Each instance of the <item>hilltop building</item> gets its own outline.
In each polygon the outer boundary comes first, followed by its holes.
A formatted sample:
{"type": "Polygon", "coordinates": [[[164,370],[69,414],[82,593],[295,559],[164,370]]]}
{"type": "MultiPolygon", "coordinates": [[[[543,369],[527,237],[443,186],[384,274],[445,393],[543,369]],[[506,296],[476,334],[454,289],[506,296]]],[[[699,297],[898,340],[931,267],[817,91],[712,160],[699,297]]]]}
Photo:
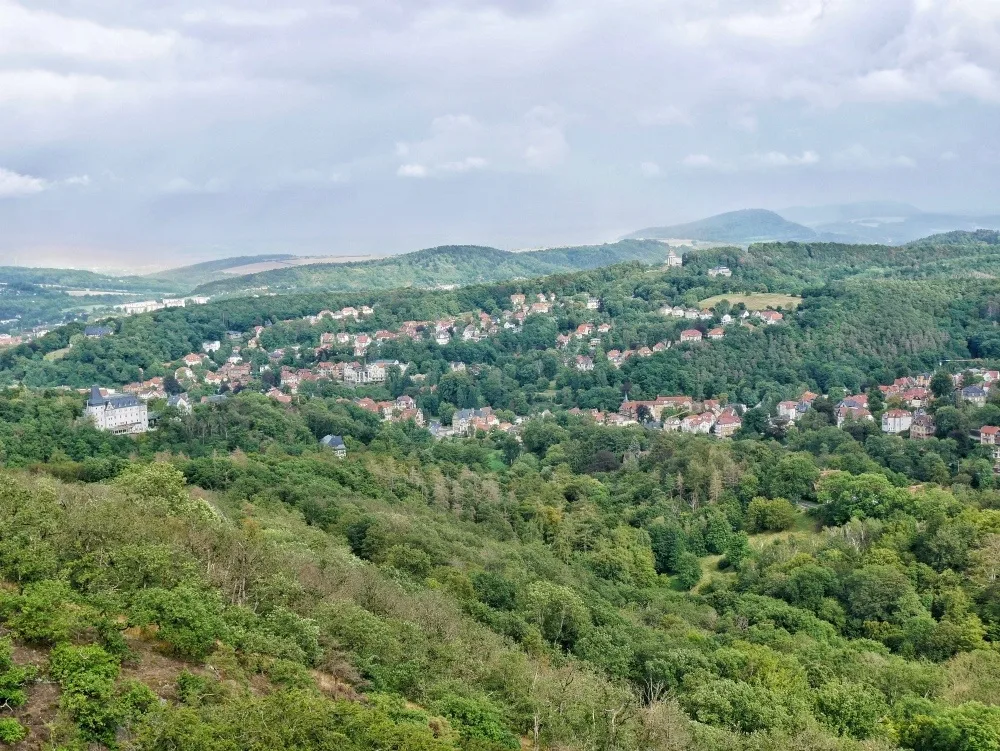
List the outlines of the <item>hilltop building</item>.
{"type": "Polygon", "coordinates": [[[147,406],[132,394],[111,395],[103,396],[99,387],[95,385],[87,402],[85,415],[93,421],[97,429],[117,435],[125,435],[145,433],[149,428],[147,406]]]}

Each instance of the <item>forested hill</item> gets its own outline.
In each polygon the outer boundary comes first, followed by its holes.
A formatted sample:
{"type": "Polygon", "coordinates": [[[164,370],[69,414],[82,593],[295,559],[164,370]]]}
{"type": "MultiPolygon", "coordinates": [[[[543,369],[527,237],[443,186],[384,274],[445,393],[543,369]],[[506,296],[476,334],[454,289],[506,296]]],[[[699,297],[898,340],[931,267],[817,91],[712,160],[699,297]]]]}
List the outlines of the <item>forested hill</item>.
{"type": "Polygon", "coordinates": [[[166,280],[140,276],[101,274],[85,270],[54,268],[38,268],[15,266],[0,267],[0,282],[7,286],[25,287],[30,286],[39,286],[52,288],[131,292],[136,293],[169,293],[179,290],[179,285],[166,280]]]}
{"type": "Polygon", "coordinates": [[[685,258],[685,267],[705,271],[719,264],[729,265],[746,284],[774,285],[786,291],[800,291],[803,287],[852,277],[922,279],[970,277],[991,278],[1000,275],[1000,233],[992,230],[980,230],[975,232],[954,232],[928,237],[902,246],[864,245],[818,242],[757,243],[745,248],[715,248],[691,252],[685,258]]]}
{"type": "Polygon", "coordinates": [[[278,292],[318,289],[337,291],[377,290],[411,286],[428,289],[451,285],[463,285],[545,275],[558,272],[591,269],[633,260],[649,263],[663,263],[669,250],[661,242],[629,240],[611,244],[560,248],[517,253],[479,246],[444,246],[381,259],[338,264],[315,264],[263,272],[207,283],[194,290],[199,294],[214,295],[264,290],[278,292]]]}
{"type": "Polygon", "coordinates": [[[679,239],[744,244],[765,240],[780,241],[808,241],[820,239],[819,235],[808,227],[786,220],[775,212],[762,209],[747,209],[720,214],[693,222],[677,225],[645,228],[629,235],[629,238],[679,239]]]}
{"type": "Polygon", "coordinates": [[[250,264],[293,260],[297,256],[286,254],[267,254],[269,255],[241,256],[224,258],[171,269],[148,275],[147,279],[167,281],[186,290],[213,280],[226,278],[233,275],[225,273],[229,270],[250,264]]]}

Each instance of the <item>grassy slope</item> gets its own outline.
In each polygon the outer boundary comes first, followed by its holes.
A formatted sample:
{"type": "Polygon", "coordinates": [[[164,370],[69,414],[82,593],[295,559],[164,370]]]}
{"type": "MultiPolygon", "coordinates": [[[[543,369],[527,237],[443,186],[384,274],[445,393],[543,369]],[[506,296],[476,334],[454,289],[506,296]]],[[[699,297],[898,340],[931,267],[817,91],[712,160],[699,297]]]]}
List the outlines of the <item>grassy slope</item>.
{"type": "Polygon", "coordinates": [[[781,294],[755,293],[745,294],[725,293],[702,300],[698,305],[702,308],[712,308],[723,300],[727,300],[733,305],[743,303],[748,310],[762,310],[770,308],[796,308],[801,302],[801,297],[781,294]]]}
{"type": "Polygon", "coordinates": [[[162,280],[178,285],[187,290],[210,281],[227,278],[226,270],[249,264],[270,261],[278,261],[292,259],[296,256],[285,254],[270,254],[265,255],[230,257],[177,268],[155,273],[145,277],[151,280],[162,280]]]}
{"type": "Polygon", "coordinates": [[[665,260],[667,249],[657,241],[623,241],[615,244],[563,248],[521,253],[514,253],[481,246],[444,246],[388,258],[344,264],[319,264],[269,271],[207,283],[197,288],[198,293],[215,295],[265,288],[272,291],[319,289],[339,291],[354,291],[412,286],[430,288],[441,285],[462,285],[544,275],[564,271],[590,269],[632,260],[654,263],[665,260]]]}

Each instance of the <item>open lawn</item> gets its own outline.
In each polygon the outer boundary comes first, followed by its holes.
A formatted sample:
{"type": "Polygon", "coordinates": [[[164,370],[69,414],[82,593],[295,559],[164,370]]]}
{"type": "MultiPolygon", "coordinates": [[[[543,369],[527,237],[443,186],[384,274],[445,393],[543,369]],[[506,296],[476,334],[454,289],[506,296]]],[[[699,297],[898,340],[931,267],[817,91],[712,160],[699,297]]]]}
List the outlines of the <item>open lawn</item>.
{"type": "Polygon", "coordinates": [[[46,361],[55,361],[61,359],[69,352],[70,348],[66,347],[61,349],[55,350],[44,355],[43,358],[46,361]]]}
{"type": "Polygon", "coordinates": [[[727,293],[702,300],[699,304],[702,309],[713,307],[724,299],[729,301],[733,305],[743,303],[748,310],[760,310],[781,308],[790,309],[797,307],[801,301],[800,297],[782,294],[760,293],[741,294],[733,293],[727,293]]]}

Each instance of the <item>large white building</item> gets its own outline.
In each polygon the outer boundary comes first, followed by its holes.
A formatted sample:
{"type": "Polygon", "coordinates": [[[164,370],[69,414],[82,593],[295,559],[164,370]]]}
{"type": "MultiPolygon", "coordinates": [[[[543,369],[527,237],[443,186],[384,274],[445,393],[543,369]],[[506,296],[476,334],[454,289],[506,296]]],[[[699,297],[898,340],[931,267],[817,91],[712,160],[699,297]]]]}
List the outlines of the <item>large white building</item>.
{"type": "Polygon", "coordinates": [[[123,435],[144,433],[148,431],[147,406],[132,394],[118,394],[103,396],[99,388],[94,385],[86,406],[86,416],[91,419],[99,430],[110,432],[116,435],[123,435]]]}

